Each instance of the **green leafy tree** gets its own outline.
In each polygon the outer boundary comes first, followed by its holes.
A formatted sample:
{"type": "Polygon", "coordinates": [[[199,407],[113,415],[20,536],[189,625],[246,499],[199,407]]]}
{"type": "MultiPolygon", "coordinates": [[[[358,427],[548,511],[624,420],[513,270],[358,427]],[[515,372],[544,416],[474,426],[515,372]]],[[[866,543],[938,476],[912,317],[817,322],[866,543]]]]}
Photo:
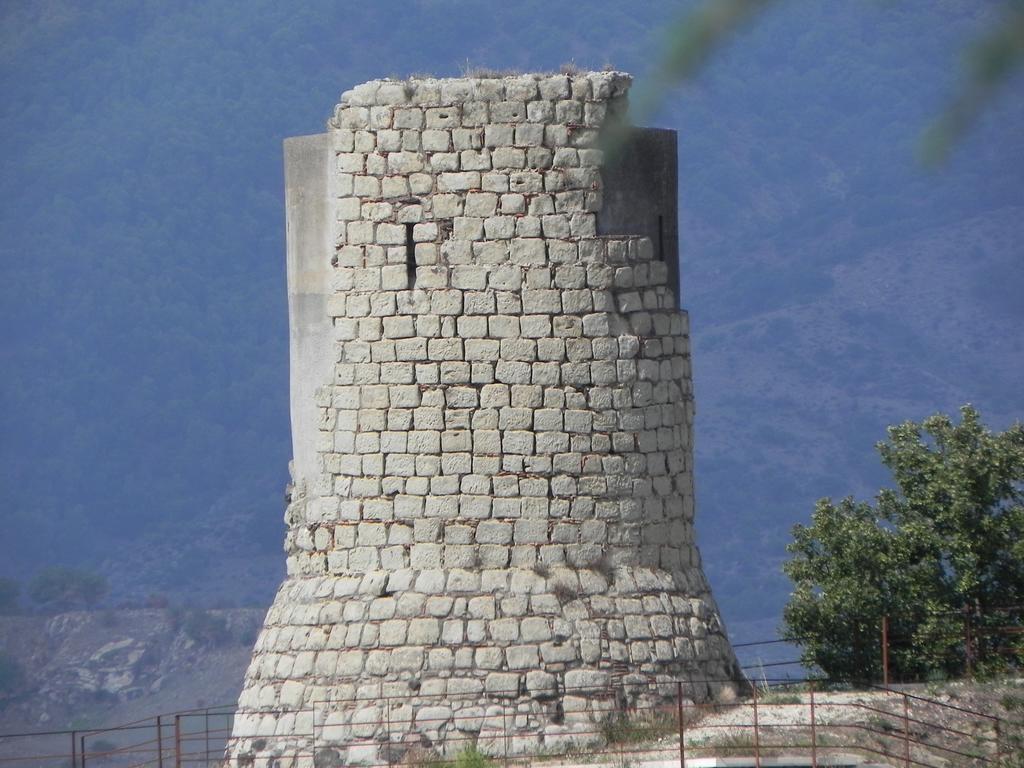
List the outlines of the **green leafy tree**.
{"type": "Polygon", "coordinates": [[[13,579],[5,578],[0,578],[0,615],[6,615],[18,612],[18,602],[21,586],[19,582],[13,579]]]}
{"type": "Polygon", "coordinates": [[[796,525],[788,550],[794,555],[783,567],[795,587],[784,612],[784,635],[802,646],[804,663],[816,665],[836,679],[878,679],[880,672],[880,623],[883,616],[890,616],[891,668],[896,678],[909,679],[940,672],[955,673],[962,669],[967,652],[979,658],[1022,658],[1021,650],[1006,646],[1005,624],[1021,624],[1021,613],[1005,612],[1009,606],[1020,606],[1024,591],[1024,425],[1016,424],[1000,434],[987,431],[973,407],[963,406],[959,425],[942,414],[888,428],[888,440],[877,445],[883,463],[891,470],[897,488],[880,490],[875,503],[822,499],[816,505],[810,526],[796,525]],[[969,621],[975,638],[969,650],[964,641],[964,624],[969,621]]]}
{"type": "Polygon", "coordinates": [[[28,592],[33,601],[46,608],[53,609],[92,608],[108,593],[108,583],[105,577],[91,570],[59,566],[50,566],[39,571],[29,584],[28,592]]]}

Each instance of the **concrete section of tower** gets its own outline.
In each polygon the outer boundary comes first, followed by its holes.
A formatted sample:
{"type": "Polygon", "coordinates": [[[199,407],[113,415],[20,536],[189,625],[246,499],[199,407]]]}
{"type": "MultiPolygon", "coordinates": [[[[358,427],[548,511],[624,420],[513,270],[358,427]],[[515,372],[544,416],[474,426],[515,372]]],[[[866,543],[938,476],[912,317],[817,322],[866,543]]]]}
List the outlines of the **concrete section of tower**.
{"type": "Polygon", "coordinates": [[[693,403],[687,314],[679,309],[675,133],[625,127],[629,75],[603,72],[574,75],[369,82],[344,93],[325,134],[286,140],[287,252],[291,341],[292,491],[286,515],[288,572],[258,640],[240,701],[228,757],[239,764],[275,757],[282,766],[309,763],[315,753],[340,764],[389,762],[413,744],[450,753],[471,742],[490,753],[556,751],[601,740],[599,723],[609,715],[608,687],[644,684],[641,696],[674,695],[680,680],[689,699],[700,701],[728,694],[742,679],[702,569],[693,534],[693,403]]]}

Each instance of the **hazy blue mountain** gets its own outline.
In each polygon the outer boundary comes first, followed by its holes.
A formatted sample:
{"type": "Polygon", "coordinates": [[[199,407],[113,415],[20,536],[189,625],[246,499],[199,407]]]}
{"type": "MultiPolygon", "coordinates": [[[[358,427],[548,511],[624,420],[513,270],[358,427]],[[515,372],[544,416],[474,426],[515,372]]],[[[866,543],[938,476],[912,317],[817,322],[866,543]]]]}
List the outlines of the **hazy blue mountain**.
{"type": "MultiPolygon", "coordinates": [[[[570,58],[583,67],[617,66],[643,78],[657,62],[666,26],[687,3],[458,2],[99,2],[87,7],[53,0],[0,6],[0,316],[5,332],[0,351],[0,487],[3,493],[2,575],[25,577],[53,562],[95,564],[110,573],[122,598],[159,591],[217,602],[266,602],[282,573],[283,493],[289,456],[281,139],[320,131],[341,90],[372,77],[413,73],[458,74],[465,62],[499,68],[554,69],[570,58]]],[[[1024,82],[1014,80],[941,173],[924,172],[913,160],[918,135],[954,91],[962,47],[990,21],[997,6],[973,0],[827,3],[788,0],[722,48],[698,81],[668,96],[654,123],[679,130],[683,298],[692,315],[697,399],[698,529],[708,570],[727,617],[735,622],[777,616],[788,588],[778,571],[790,529],[822,495],[870,494],[886,481],[872,448],[888,424],[973,402],[993,426],[1003,427],[1022,413],[1024,289],[1024,82]]]]}

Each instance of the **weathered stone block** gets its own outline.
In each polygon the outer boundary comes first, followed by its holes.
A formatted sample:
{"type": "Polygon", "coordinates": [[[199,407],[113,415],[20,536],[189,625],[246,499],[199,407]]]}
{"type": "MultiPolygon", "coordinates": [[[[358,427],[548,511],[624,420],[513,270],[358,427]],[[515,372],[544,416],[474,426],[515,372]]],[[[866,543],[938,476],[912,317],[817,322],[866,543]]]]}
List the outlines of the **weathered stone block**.
{"type": "Polygon", "coordinates": [[[485,679],[485,692],[491,695],[508,698],[513,698],[517,696],[520,688],[521,677],[518,673],[498,672],[491,672],[485,679]]]}

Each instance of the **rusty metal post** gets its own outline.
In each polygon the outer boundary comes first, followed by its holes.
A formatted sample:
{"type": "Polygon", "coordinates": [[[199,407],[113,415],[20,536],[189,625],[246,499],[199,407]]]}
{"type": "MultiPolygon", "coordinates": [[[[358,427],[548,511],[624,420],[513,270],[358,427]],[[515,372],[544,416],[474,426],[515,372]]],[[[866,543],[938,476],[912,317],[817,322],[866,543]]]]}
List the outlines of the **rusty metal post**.
{"type": "Polygon", "coordinates": [[[502,705],[503,731],[503,748],[504,754],[503,763],[505,768],[508,768],[508,733],[507,724],[506,707],[504,703],[502,705]]]}
{"type": "Polygon", "coordinates": [[[387,754],[388,768],[391,768],[392,764],[391,753],[391,732],[390,709],[390,697],[386,697],[385,701],[386,709],[386,726],[387,730],[385,747],[387,754]]]}
{"type": "MultiPolygon", "coordinates": [[[[226,738],[230,739],[234,731],[234,711],[229,711],[225,713],[225,728],[226,738]]],[[[224,751],[222,748],[222,755],[224,751]]]]}
{"type": "Polygon", "coordinates": [[[910,768],[911,764],[911,753],[909,729],[909,700],[907,694],[903,693],[903,723],[905,755],[905,767],[910,768]]]}
{"type": "Polygon", "coordinates": [[[210,744],[209,721],[209,708],[207,707],[204,711],[204,762],[207,766],[210,761],[210,744]]]}
{"type": "Polygon", "coordinates": [[[815,691],[814,682],[811,680],[809,689],[810,697],[810,721],[811,739],[812,761],[812,768],[818,768],[817,757],[816,722],[815,695],[815,691]]]}
{"type": "Polygon", "coordinates": [[[176,713],[174,723],[174,738],[175,760],[175,768],[181,768],[182,763],[181,744],[181,715],[176,713]]]}
{"type": "Polygon", "coordinates": [[[73,730],[71,732],[71,768],[77,768],[78,763],[77,746],[77,731],[73,730]]]}
{"type": "Polygon", "coordinates": [[[755,682],[752,688],[753,692],[753,716],[754,738],[755,762],[756,768],[761,768],[760,755],[760,742],[758,710],[758,697],[757,686],[755,682]]]}
{"type": "Polygon", "coordinates": [[[86,755],[85,742],[86,736],[84,733],[80,738],[81,767],[82,768],[86,768],[86,755]]]}
{"type": "Polygon", "coordinates": [[[163,768],[163,752],[162,729],[162,718],[159,714],[156,718],[157,741],[157,762],[158,768],[163,768]]]}
{"type": "MultiPolygon", "coordinates": [[[[312,759],[315,765],[316,757],[316,702],[315,700],[310,703],[311,713],[311,747],[312,759]]],[[[326,722],[327,714],[330,708],[331,700],[326,701],[327,706],[324,717],[326,722]]]]}
{"type": "Polygon", "coordinates": [[[965,604],[963,611],[964,615],[964,635],[965,651],[966,675],[969,679],[973,679],[973,641],[969,607],[965,604]]]}
{"type": "Polygon", "coordinates": [[[679,745],[680,761],[680,768],[685,768],[685,724],[682,691],[682,681],[677,681],[677,707],[679,727],[680,747],[679,745]]]}
{"type": "Polygon", "coordinates": [[[890,684],[889,667],[889,617],[886,615],[882,617],[881,633],[882,655],[883,685],[887,690],[890,684]]]}

